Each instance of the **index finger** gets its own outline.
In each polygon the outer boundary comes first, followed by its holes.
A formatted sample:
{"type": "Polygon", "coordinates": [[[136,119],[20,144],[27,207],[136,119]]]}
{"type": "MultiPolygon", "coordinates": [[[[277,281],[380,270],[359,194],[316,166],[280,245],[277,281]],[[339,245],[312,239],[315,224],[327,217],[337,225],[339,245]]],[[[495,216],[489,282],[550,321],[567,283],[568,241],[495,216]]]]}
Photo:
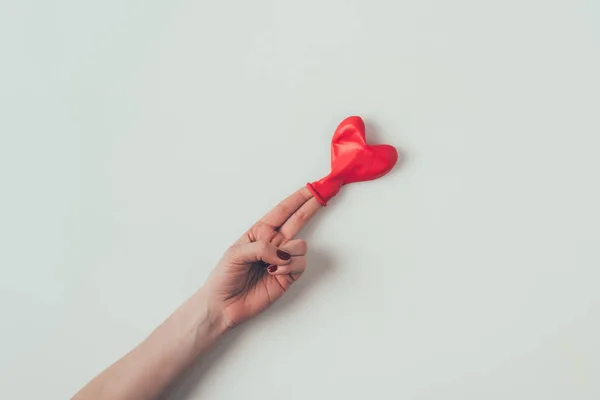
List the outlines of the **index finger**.
{"type": "Polygon", "coordinates": [[[312,193],[305,187],[303,187],[282,201],[274,208],[259,220],[262,222],[274,228],[278,228],[304,204],[313,197],[312,193]]]}

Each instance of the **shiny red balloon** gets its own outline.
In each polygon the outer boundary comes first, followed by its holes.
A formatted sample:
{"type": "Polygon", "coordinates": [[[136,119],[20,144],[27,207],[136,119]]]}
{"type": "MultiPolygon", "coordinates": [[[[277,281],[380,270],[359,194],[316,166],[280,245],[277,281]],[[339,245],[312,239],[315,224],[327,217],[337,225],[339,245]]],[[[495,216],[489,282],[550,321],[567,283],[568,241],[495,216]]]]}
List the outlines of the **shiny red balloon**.
{"type": "Polygon", "coordinates": [[[331,147],[331,172],[325,177],[318,181],[306,185],[321,205],[326,206],[327,202],[337,194],[343,185],[350,183],[377,179],[388,173],[394,166],[398,159],[398,152],[392,145],[367,145],[365,137],[365,128],[363,120],[358,115],[347,118],[340,123],[333,136],[331,147]]]}

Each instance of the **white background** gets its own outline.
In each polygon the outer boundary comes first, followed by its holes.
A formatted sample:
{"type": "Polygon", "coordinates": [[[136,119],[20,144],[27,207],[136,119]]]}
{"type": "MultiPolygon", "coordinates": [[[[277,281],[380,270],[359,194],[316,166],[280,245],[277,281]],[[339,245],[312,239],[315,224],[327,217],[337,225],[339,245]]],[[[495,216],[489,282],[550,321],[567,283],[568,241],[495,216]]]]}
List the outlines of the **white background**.
{"type": "Polygon", "coordinates": [[[389,142],[399,148],[405,161],[383,180],[347,186],[302,235],[310,245],[309,271],[281,302],[228,337],[169,394],[174,399],[593,399],[600,399],[600,4],[592,0],[422,1],[122,1],[8,1],[0,7],[0,268],[0,397],[8,399],[66,399],[96,374],[134,346],[200,286],[224,250],[260,216],[293,190],[328,173],[330,138],[337,124],[347,115],[362,115],[373,143],[389,142]]]}

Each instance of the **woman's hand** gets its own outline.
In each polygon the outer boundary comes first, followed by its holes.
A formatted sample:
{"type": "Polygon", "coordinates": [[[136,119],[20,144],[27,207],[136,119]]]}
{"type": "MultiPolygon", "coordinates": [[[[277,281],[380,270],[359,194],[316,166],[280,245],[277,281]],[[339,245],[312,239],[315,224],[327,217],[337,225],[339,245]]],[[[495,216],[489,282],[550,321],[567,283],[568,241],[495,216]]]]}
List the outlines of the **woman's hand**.
{"type": "Polygon", "coordinates": [[[303,188],[284,200],[246,232],[225,254],[212,273],[205,285],[185,302],[144,341],[130,352],[95,378],[77,393],[74,398],[78,400],[99,399],[156,399],[174,379],[198,357],[208,350],[227,329],[239,324],[262,311],[281,296],[294,281],[300,277],[306,266],[305,256],[307,249],[305,241],[293,238],[307,222],[321,207],[308,189],[303,188]]]}
{"type": "Polygon", "coordinates": [[[231,328],[258,314],[283,295],[288,288],[299,278],[306,268],[306,259],[307,245],[305,241],[293,238],[322,206],[317,201],[307,188],[302,188],[284,200],[249,229],[224,255],[201,290],[206,297],[212,312],[219,314],[226,328],[231,328]]]}

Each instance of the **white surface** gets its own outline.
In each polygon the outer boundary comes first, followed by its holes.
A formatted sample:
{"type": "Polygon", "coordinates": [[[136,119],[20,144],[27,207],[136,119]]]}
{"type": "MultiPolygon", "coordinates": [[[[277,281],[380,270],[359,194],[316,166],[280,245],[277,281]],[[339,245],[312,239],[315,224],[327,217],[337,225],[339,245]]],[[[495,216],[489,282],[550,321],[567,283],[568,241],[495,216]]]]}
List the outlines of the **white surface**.
{"type": "Polygon", "coordinates": [[[1,264],[0,398],[65,398],[142,339],[200,285],[224,249],[253,222],[288,193],[328,172],[329,140],[338,121],[355,113],[366,118],[371,140],[396,144],[406,156],[403,165],[381,181],[347,187],[303,234],[311,247],[310,270],[282,302],[231,336],[171,394],[176,399],[392,399],[600,399],[600,188],[600,6],[594,1],[287,1],[89,1],[3,2],[0,11],[1,264]]]}

